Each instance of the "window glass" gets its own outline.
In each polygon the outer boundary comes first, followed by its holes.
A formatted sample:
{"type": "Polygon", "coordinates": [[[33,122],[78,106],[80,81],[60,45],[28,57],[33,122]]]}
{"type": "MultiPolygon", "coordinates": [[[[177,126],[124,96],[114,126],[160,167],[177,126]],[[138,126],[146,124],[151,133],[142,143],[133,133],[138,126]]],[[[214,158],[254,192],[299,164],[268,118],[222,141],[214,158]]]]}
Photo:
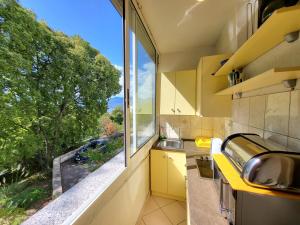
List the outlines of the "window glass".
{"type": "Polygon", "coordinates": [[[130,94],[131,134],[131,153],[133,154],[151,138],[155,133],[155,98],[156,66],[156,51],[146,31],[133,6],[131,4],[130,37],[130,55],[131,59],[130,88],[130,94]]]}
{"type": "Polygon", "coordinates": [[[123,62],[124,62],[122,4],[122,0],[91,0],[87,1],[51,0],[38,1],[28,0],[0,0],[0,7],[0,179],[0,224],[19,224],[35,212],[49,203],[52,198],[61,195],[118,154],[125,159],[124,148],[124,89],[123,62]],[[58,173],[52,173],[53,166],[58,173]]]}

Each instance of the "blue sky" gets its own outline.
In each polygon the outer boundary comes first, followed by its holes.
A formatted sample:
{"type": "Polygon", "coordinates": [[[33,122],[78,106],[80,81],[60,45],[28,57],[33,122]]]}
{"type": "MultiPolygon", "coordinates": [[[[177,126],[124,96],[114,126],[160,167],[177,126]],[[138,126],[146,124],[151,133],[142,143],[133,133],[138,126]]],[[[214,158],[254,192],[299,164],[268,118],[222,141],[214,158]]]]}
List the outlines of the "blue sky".
{"type": "Polygon", "coordinates": [[[109,0],[29,0],[19,0],[20,4],[24,7],[32,10],[37,15],[37,19],[46,21],[49,26],[50,27],[55,30],[64,32],[68,35],[79,35],[97,49],[115,65],[123,66],[122,18],[117,12],[109,0]]]}

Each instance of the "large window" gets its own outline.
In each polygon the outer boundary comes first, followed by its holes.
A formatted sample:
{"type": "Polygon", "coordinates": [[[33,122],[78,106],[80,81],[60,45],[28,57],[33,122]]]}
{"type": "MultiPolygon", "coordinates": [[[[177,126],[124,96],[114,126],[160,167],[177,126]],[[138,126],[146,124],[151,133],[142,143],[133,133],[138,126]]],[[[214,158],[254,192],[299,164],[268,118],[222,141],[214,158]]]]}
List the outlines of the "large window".
{"type": "Polygon", "coordinates": [[[130,106],[131,128],[131,154],[133,154],[151,138],[155,133],[155,94],[156,86],[155,88],[156,78],[156,52],[154,47],[140,19],[135,10],[133,4],[130,7],[130,106]]]}
{"type": "MultiPolygon", "coordinates": [[[[110,0],[91,0],[87,1],[53,0],[34,1],[30,0],[0,0],[0,7],[0,173],[0,224],[19,224],[41,208],[48,204],[52,197],[67,196],[64,192],[76,185],[90,174],[95,175],[102,165],[113,158],[124,159],[124,87],[123,64],[124,60],[123,33],[122,0],[112,2],[119,3],[116,9],[110,0]]],[[[139,84],[145,83],[146,76],[142,75],[139,84]]],[[[89,199],[88,193],[83,190],[81,194],[89,199]]],[[[125,167],[125,160],[119,160],[120,164],[125,167]]],[[[143,58],[142,62],[147,63],[148,58],[143,58]]]]}

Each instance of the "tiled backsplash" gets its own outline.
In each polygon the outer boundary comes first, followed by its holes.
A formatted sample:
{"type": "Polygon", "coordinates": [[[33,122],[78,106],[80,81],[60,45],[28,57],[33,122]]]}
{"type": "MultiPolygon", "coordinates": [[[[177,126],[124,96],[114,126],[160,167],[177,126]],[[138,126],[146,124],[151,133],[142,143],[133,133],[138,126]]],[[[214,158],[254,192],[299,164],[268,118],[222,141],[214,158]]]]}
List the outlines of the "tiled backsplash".
{"type": "Polygon", "coordinates": [[[291,91],[243,98],[233,100],[232,118],[228,119],[225,119],[225,137],[233,133],[242,132],[247,132],[256,133],[263,137],[274,141],[292,150],[300,151],[300,90],[291,91]]]}
{"type": "Polygon", "coordinates": [[[184,139],[193,139],[197,136],[212,137],[220,137],[224,138],[224,118],[213,118],[193,116],[182,116],[164,115],[160,115],[160,127],[161,135],[164,135],[170,138],[178,138],[179,136],[184,139]]]}

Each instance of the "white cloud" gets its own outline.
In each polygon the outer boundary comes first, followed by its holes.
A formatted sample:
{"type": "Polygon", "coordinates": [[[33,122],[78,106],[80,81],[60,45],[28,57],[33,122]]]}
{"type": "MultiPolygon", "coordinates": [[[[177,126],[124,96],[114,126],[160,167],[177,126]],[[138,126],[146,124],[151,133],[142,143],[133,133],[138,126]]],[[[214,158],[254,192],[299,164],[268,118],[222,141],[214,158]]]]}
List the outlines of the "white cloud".
{"type": "Polygon", "coordinates": [[[155,81],[154,77],[155,71],[155,64],[153,63],[147,63],[143,65],[143,68],[138,71],[138,92],[139,96],[137,96],[141,99],[151,99],[154,94],[154,85],[155,81]]]}
{"type": "MultiPolygon", "coordinates": [[[[141,99],[151,99],[154,94],[154,88],[155,76],[154,78],[155,70],[155,64],[151,62],[148,63],[146,63],[142,66],[143,67],[138,69],[138,80],[137,78],[138,86],[138,98],[141,99]]],[[[122,66],[118,65],[114,65],[114,67],[120,71],[121,71],[121,75],[119,81],[120,86],[121,85],[122,89],[120,93],[114,96],[117,97],[124,97],[124,69],[122,66]]],[[[133,90],[134,80],[130,78],[130,94],[132,97],[133,93],[133,90]]],[[[133,69],[131,67],[130,70],[130,74],[132,78],[133,73],[133,69]]]]}

